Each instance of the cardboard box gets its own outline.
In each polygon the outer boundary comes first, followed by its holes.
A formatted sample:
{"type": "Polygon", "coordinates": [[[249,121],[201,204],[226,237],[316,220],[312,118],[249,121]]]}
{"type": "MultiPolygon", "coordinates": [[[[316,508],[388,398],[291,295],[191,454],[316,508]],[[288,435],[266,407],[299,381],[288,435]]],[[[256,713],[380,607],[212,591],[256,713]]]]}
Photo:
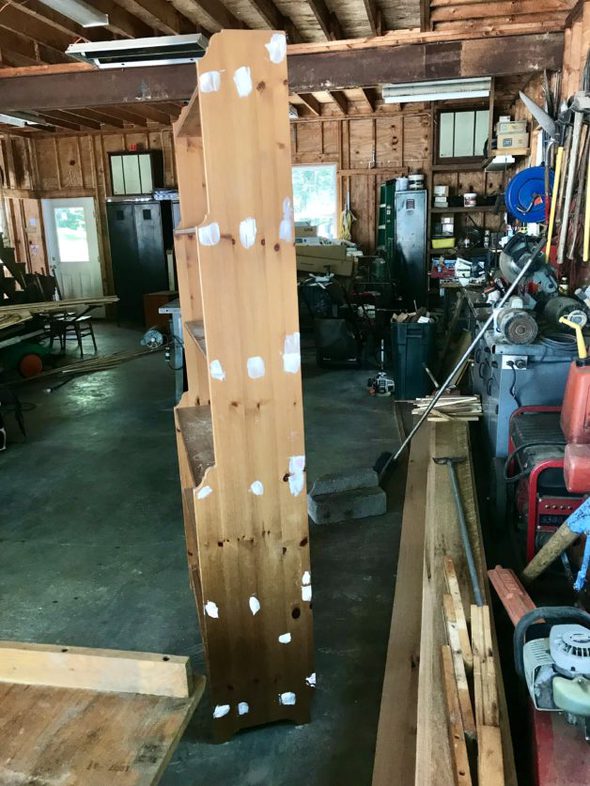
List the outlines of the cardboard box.
{"type": "Polygon", "coordinates": [[[498,135],[511,134],[519,134],[527,132],[527,120],[521,120],[519,121],[499,121],[496,125],[495,130],[498,135]]]}
{"type": "Polygon", "coordinates": [[[306,245],[296,245],[296,262],[297,270],[305,272],[322,274],[328,272],[341,276],[348,276],[352,275],[354,264],[354,258],[347,256],[347,246],[338,244],[328,245],[306,245]]]}
{"type": "Polygon", "coordinates": [[[299,225],[295,224],[295,237],[313,237],[317,236],[317,226],[299,225]]]}
{"type": "Polygon", "coordinates": [[[529,144],[529,135],[526,133],[506,134],[498,134],[497,139],[497,149],[500,150],[521,149],[528,148],[529,144]]]}

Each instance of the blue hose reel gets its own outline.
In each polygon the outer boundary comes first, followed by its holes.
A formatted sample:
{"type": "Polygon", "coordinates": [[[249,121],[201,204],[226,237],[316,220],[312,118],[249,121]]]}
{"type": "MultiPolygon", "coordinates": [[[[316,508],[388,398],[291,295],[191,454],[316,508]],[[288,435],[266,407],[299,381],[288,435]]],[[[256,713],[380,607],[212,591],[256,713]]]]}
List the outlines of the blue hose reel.
{"type": "MultiPolygon", "coordinates": [[[[543,223],[546,217],[545,194],[545,166],[536,166],[525,169],[516,174],[510,181],[506,189],[505,200],[508,212],[515,218],[524,223],[543,223]]],[[[550,196],[553,189],[554,175],[552,169],[549,174],[550,196]]]]}

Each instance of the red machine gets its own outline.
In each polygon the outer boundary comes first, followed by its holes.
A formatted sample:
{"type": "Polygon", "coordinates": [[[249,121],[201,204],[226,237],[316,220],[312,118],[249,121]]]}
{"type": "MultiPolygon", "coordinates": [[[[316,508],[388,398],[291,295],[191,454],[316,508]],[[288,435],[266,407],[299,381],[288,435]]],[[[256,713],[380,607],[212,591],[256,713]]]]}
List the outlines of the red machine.
{"type": "Polygon", "coordinates": [[[552,534],[583,501],[590,492],[590,363],[580,326],[562,317],[561,322],[575,329],[579,356],[570,366],[562,407],[527,406],[517,409],[511,416],[509,435],[509,457],[507,461],[507,480],[516,483],[516,503],[518,511],[527,523],[526,557],[528,562],[533,558],[543,534],[552,534]]]}

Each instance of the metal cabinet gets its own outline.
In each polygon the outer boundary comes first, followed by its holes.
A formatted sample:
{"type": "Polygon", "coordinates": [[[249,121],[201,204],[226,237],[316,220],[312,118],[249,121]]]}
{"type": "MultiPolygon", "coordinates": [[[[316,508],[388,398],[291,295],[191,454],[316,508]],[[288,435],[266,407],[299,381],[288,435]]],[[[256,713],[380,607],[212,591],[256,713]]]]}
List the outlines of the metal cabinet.
{"type": "Polygon", "coordinates": [[[143,294],[168,289],[168,281],[165,233],[171,234],[171,224],[170,203],[155,201],[118,201],[112,200],[107,203],[107,214],[115,292],[119,298],[118,309],[118,321],[143,323],[144,317],[143,294]]]}

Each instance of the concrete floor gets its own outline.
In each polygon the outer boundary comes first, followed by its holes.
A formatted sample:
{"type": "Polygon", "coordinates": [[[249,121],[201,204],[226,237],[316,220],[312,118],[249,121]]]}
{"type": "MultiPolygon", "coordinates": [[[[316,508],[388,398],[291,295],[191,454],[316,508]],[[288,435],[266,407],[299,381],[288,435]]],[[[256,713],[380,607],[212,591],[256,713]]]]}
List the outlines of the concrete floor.
{"type": "MultiPolygon", "coordinates": [[[[172,412],[174,381],[161,353],[105,372],[80,379],[47,396],[38,384],[21,388],[21,399],[36,406],[26,414],[28,437],[23,443],[10,416],[7,423],[12,443],[0,459],[0,639],[190,654],[196,670],[204,672],[203,651],[186,569],[172,412]]],[[[317,680],[312,724],[298,727],[286,723],[250,730],[221,745],[211,744],[209,697],[203,699],[161,782],[162,786],[361,786],[370,785],[384,662],[388,634],[401,518],[403,475],[401,468],[391,480],[390,512],[381,517],[311,529],[317,680]]],[[[356,465],[372,465],[381,451],[394,447],[398,439],[390,399],[372,399],[365,393],[367,371],[316,369],[312,352],[303,354],[308,484],[319,474],[356,465]]],[[[141,333],[104,324],[97,330],[100,353],[137,348],[141,333]]]]}

